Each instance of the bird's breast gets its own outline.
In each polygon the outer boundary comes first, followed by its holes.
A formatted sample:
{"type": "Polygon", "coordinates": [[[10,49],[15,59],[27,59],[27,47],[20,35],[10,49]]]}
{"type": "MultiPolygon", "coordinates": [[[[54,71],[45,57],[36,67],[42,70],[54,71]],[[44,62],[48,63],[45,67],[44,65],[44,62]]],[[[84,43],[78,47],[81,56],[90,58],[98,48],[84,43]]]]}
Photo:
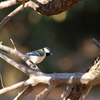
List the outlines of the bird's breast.
{"type": "Polygon", "coordinates": [[[37,64],[41,62],[45,57],[46,55],[42,56],[43,57],[39,56],[30,56],[29,58],[33,63],[37,64]]]}

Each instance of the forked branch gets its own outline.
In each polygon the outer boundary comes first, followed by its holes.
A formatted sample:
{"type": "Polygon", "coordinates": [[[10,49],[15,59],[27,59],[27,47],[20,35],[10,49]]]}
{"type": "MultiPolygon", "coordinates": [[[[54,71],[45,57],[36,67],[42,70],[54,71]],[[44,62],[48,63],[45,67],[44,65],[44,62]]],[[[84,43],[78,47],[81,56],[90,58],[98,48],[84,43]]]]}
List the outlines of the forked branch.
{"type": "Polygon", "coordinates": [[[41,98],[41,96],[43,96],[48,90],[48,88],[45,88],[40,94],[36,95],[35,100],[37,100],[41,98]]]}
{"type": "Polygon", "coordinates": [[[4,88],[0,90],[0,95],[5,93],[9,92],[18,88],[24,87],[29,85],[32,84],[29,78],[28,80],[20,82],[11,86],[7,87],[4,88]]]}
{"type": "MultiPolygon", "coordinates": [[[[93,86],[91,85],[88,86],[83,84],[77,85],[78,84],[74,85],[72,91],[71,90],[69,94],[66,98],[66,94],[64,98],[63,96],[63,100],[70,100],[68,99],[73,100],[75,97],[75,100],[80,100],[84,100],[90,91],[93,86]],[[80,91],[79,92],[79,90],[80,90],[80,91]],[[81,99],[79,99],[79,98],[80,98],[81,99]]],[[[91,71],[98,69],[96,68],[100,67],[100,52],[95,59],[93,65],[87,69],[87,72],[90,72],[88,71],[93,72],[91,71]]],[[[100,49],[100,44],[94,37],[91,41],[100,49]]],[[[66,90],[65,94],[69,93],[68,92],[68,90],[66,90]]],[[[100,73],[100,68],[99,71],[100,73]]]]}
{"type": "MultiPolygon", "coordinates": [[[[23,9],[28,7],[28,3],[23,4],[25,5],[21,5],[19,6],[13,11],[4,18],[0,23],[0,28],[1,28],[14,16],[23,9]],[[24,7],[23,8],[23,6],[24,6],[24,7]]],[[[8,0],[10,1],[12,0],[8,0]]]]}
{"type": "Polygon", "coordinates": [[[48,16],[55,15],[60,13],[72,7],[74,6],[72,5],[74,5],[81,0],[6,0],[8,1],[4,1],[0,2],[0,10],[6,8],[17,4],[21,3],[23,4],[18,7],[4,18],[0,23],[0,28],[4,26],[5,24],[6,23],[15,15],[19,12],[25,8],[29,7],[32,8],[38,12],[40,12],[38,13],[44,15],[48,16]]]}
{"type": "Polygon", "coordinates": [[[18,93],[18,95],[12,100],[21,100],[25,97],[30,93],[32,92],[35,87],[34,87],[30,85],[26,87],[22,92],[18,93]]]}
{"type": "MultiPolygon", "coordinates": [[[[19,96],[16,96],[15,100],[20,100],[26,96],[33,91],[34,87],[35,87],[40,84],[46,84],[50,86],[48,89],[44,89],[36,98],[36,100],[37,100],[43,95],[44,95],[43,99],[45,100],[49,94],[53,89],[54,88],[59,85],[62,84],[78,84],[73,87],[71,92],[70,92],[66,98],[66,100],[71,99],[69,100],[73,100],[72,96],[74,96],[74,98],[78,98],[75,100],[78,100],[81,96],[84,91],[87,87],[91,86],[91,87],[95,85],[100,84],[100,54],[97,56],[96,61],[94,59],[94,63],[88,71],[89,72],[83,73],[61,73],[47,74],[43,73],[40,71],[34,70],[34,71],[31,69],[22,64],[8,56],[8,55],[1,51],[0,52],[0,57],[19,70],[23,72],[29,76],[29,77],[30,78],[25,81],[20,82],[14,85],[7,87],[4,88],[0,90],[0,94],[4,94],[5,93],[21,87],[26,86],[27,86],[27,88],[19,94],[17,95],[19,96]],[[74,94],[77,93],[76,95],[74,94]],[[72,95],[73,94],[75,95],[72,95]]],[[[0,49],[7,51],[16,55],[24,55],[15,49],[5,46],[1,43],[0,45],[0,49]]],[[[88,90],[85,94],[84,92],[83,98],[83,100],[85,96],[86,97],[89,91],[88,90]]],[[[26,57],[24,56],[18,56],[20,57],[24,60],[24,59],[28,59],[27,58],[23,58],[21,57],[26,57]]],[[[90,88],[87,89],[90,90],[90,88]]]]}
{"type": "Polygon", "coordinates": [[[56,86],[57,85],[50,85],[47,92],[45,94],[43,98],[41,99],[46,100],[47,97],[52,91],[56,86]]]}
{"type": "MultiPolygon", "coordinates": [[[[14,47],[14,49],[10,47],[2,45],[2,41],[0,44],[0,49],[4,50],[11,53],[12,54],[16,55],[14,56],[18,56],[23,60],[24,60],[29,67],[35,71],[40,71],[38,67],[36,65],[34,68],[34,64],[30,62],[31,61],[20,52],[16,49],[14,47]]],[[[4,54],[5,56],[5,57],[9,59],[10,57],[10,60],[14,60],[12,58],[7,55],[3,52],[1,51],[1,54],[3,53],[3,55],[1,55],[1,57],[1,59],[4,54]]],[[[9,61],[8,59],[7,61],[9,61]]],[[[15,62],[17,62],[16,60],[15,62]]],[[[13,63],[12,65],[14,65],[13,63]]],[[[4,57],[3,56],[3,58],[4,58],[4,57]]],[[[25,67],[25,66],[24,65],[24,67],[25,67]]],[[[26,68],[27,70],[27,67],[26,68]]]]}

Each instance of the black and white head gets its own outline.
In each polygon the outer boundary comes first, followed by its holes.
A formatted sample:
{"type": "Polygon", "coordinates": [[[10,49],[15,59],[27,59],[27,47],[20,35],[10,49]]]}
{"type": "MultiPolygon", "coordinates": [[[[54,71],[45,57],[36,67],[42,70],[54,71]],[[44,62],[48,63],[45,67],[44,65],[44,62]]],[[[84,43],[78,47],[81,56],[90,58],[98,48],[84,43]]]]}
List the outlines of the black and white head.
{"type": "Polygon", "coordinates": [[[46,54],[46,56],[53,55],[51,49],[48,47],[44,47],[43,49],[46,54]]]}

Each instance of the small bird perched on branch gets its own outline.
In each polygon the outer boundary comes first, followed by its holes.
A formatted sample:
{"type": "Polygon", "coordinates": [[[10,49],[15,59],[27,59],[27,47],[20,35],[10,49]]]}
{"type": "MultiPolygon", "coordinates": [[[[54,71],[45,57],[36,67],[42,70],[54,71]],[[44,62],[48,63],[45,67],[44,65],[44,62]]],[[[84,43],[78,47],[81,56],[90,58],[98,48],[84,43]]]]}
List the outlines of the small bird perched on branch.
{"type": "Polygon", "coordinates": [[[36,50],[32,52],[27,53],[23,56],[26,56],[28,59],[29,57],[29,59],[32,63],[37,64],[43,61],[46,56],[53,55],[50,48],[48,47],[44,47],[44,48],[36,50]]]}

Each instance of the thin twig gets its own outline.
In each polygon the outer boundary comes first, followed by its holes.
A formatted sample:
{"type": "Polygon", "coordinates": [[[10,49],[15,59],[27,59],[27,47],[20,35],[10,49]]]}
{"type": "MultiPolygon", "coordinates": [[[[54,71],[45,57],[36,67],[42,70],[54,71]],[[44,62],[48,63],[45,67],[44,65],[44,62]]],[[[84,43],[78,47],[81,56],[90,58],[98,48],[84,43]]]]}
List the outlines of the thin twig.
{"type": "Polygon", "coordinates": [[[30,85],[32,84],[32,80],[31,82],[29,78],[28,80],[23,81],[13,85],[8,87],[6,87],[0,90],[0,95],[5,93],[9,92],[18,88],[25,87],[25,86],[30,85]]]}
{"type": "Polygon", "coordinates": [[[50,85],[47,92],[46,93],[42,99],[45,100],[46,100],[47,97],[52,91],[56,85],[50,85]]]}
{"type": "Polygon", "coordinates": [[[15,46],[14,42],[10,37],[10,40],[12,44],[13,45],[15,50],[17,50],[15,46]]]}
{"type": "Polygon", "coordinates": [[[29,67],[33,70],[37,72],[40,72],[39,68],[36,66],[34,68],[34,64],[30,62],[30,60],[21,53],[16,49],[11,48],[7,46],[2,45],[2,41],[0,44],[0,49],[10,52],[12,54],[14,54],[18,56],[23,60],[24,60],[29,67]]]}
{"type": "MultiPolygon", "coordinates": [[[[85,99],[89,92],[92,87],[91,85],[88,89],[88,86],[84,84],[77,85],[77,84],[73,87],[73,91],[72,89],[71,93],[64,99],[69,100],[70,99],[71,100],[75,98],[77,100],[80,98],[80,97],[82,98],[79,100],[84,100],[85,99]],[[81,96],[84,91],[87,90],[86,92],[82,97],[81,96]],[[79,90],[80,90],[80,91],[79,92],[79,90]]],[[[99,54],[94,61],[95,63],[91,66],[90,66],[86,72],[90,72],[88,71],[92,72],[90,71],[94,69],[92,69],[94,66],[96,71],[99,66],[100,68],[99,64],[96,64],[99,62],[100,58],[100,54],[99,54]]],[[[93,38],[91,41],[99,48],[100,48],[100,44],[97,40],[93,38]]]]}
{"type": "MultiPolygon", "coordinates": [[[[0,23],[0,28],[2,28],[11,18],[23,9],[23,4],[19,6],[13,11],[4,18],[0,23]]],[[[24,8],[27,8],[28,7],[28,3],[25,3],[24,8]]],[[[11,0],[9,0],[9,1],[10,1],[11,0]]]]}
{"type": "Polygon", "coordinates": [[[0,2],[0,10],[6,8],[10,7],[11,6],[18,4],[20,2],[16,2],[16,0],[8,0],[0,2]]]}
{"type": "Polygon", "coordinates": [[[79,99],[84,91],[87,87],[87,85],[83,84],[75,84],[77,85],[73,85],[75,86],[73,87],[71,92],[70,93],[65,99],[66,100],[74,100],[75,97],[75,100],[79,100],[79,99]]]}
{"type": "Polygon", "coordinates": [[[7,54],[0,50],[0,57],[13,66],[23,72],[28,75],[32,73],[33,73],[33,71],[27,67],[15,60],[8,56],[7,54]]]}
{"type": "Polygon", "coordinates": [[[69,85],[71,84],[67,85],[67,87],[66,87],[64,92],[61,94],[61,98],[64,100],[66,100],[67,96],[69,95],[72,90],[72,87],[73,89],[74,85],[69,85]]]}
{"type": "Polygon", "coordinates": [[[91,41],[100,49],[100,44],[94,37],[91,41]]]}
{"type": "Polygon", "coordinates": [[[28,86],[20,93],[12,100],[21,100],[31,92],[32,92],[35,87],[34,87],[30,85],[28,86]]]}
{"type": "Polygon", "coordinates": [[[84,100],[86,98],[93,86],[91,85],[90,87],[89,85],[83,93],[79,100],[84,100]]]}
{"type": "Polygon", "coordinates": [[[40,94],[36,95],[36,96],[35,100],[41,99],[39,98],[44,95],[48,90],[46,87],[40,94]]]}
{"type": "Polygon", "coordinates": [[[3,79],[1,74],[0,72],[0,76],[2,88],[4,88],[4,86],[3,79]]]}

